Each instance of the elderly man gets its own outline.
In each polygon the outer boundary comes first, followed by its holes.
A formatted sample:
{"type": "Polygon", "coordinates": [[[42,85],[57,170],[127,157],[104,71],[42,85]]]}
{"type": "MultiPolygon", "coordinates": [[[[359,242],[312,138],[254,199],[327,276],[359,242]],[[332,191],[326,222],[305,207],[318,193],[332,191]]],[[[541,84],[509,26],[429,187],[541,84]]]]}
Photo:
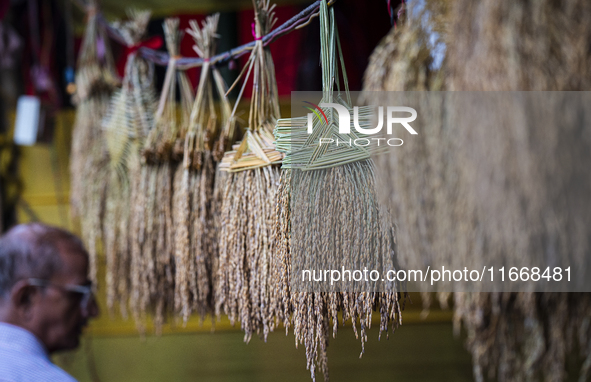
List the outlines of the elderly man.
{"type": "Polygon", "coordinates": [[[76,380],[52,363],[49,356],[56,351],[74,349],[79,345],[81,333],[88,320],[98,315],[98,307],[94,298],[91,284],[87,277],[88,255],[79,239],[66,231],[36,223],[15,226],[0,239],[0,382],[49,381],[55,382],[76,380]]]}

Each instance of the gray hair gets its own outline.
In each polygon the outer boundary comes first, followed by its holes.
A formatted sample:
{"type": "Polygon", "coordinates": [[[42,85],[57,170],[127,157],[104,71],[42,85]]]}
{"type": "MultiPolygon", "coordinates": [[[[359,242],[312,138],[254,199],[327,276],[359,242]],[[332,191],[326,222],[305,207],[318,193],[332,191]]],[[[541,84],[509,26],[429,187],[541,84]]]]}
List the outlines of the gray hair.
{"type": "Polygon", "coordinates": [[[38,223],[16,225],[0,238],[0,298],[4,297],[20,279],[31,278],[50,279],[62,266],[62,261],[60,255],[60,250],[72,250],[87,255],[83,245],[78,237],[62,229],[38,223]]]}

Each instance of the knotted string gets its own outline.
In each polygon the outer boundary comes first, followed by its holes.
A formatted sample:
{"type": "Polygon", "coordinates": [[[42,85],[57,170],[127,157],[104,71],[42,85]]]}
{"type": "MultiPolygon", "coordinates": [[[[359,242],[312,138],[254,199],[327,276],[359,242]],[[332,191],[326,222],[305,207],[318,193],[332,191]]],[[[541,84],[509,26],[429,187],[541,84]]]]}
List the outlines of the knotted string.
{"type": "Polygon", "coordinates": [[[125,47],[125,50],[118,63],[117,68],[120,75],[123,76],[125,69],[129,56],[137,52],[140,48],[145,47],[156,50],[160,48],[163,44],[163,40],[161,36],[155,36],[142,41],[141,41],[134,45],[125,47]]]}
{"type": "Polygon", "coordinates": [[[264,37],[257,37],[256,34],[256,30],[254,21],[251,25],[251,29],[252,35],[253,36],[255,41],[261,40],[264,37]]]}

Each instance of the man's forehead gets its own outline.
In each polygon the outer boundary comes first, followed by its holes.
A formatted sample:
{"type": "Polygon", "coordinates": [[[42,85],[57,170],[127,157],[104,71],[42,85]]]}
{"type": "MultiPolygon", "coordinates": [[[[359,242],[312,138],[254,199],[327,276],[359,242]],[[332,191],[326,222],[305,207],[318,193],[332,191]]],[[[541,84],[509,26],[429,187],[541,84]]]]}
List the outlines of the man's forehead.
{"type": "Polygon", "coordinates": [[[62,267],[55,273],[55,278],[65,279],[63,278],[74,279],[79,284],[83,284],[87,282],[88,262],[88,255],[86,251],[77,244],[77,243],[65,240],[61,240],[57,245],[62,263],[62,267]]]}

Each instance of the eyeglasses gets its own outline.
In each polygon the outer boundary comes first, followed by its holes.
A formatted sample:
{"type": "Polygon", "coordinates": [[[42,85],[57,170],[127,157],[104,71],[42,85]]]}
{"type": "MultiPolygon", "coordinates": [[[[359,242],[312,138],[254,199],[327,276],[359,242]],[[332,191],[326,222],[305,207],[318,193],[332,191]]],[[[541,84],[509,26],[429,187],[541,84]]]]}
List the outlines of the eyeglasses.
{"type": "Polygon", "coordinates": [[[93,289],[92,285],[60,285],[52,283],[47,280],[32,278],[27,280],[30,286],[44,287],[53,287],[61,290],[67,292],[73,293],[81,296],[80,303],[80,307],[83,312],[87,312],[88,306],[90,302],[94,297],[93,289]]]}

